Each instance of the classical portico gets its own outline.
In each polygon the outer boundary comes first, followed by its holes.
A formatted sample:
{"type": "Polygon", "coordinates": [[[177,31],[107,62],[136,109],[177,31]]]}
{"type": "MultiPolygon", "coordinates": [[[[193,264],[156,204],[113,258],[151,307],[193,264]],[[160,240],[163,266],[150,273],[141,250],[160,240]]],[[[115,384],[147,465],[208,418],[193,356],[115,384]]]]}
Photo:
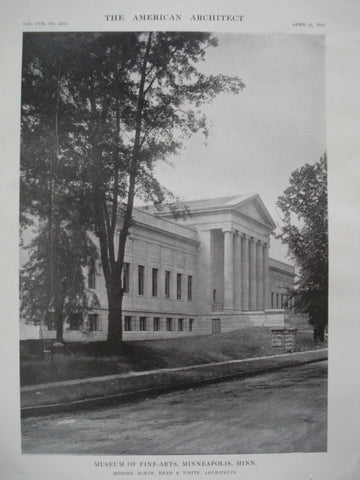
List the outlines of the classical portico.
{"type": "Polygon", "coordinates": [[[223,312],[227,314],[243,312],[264,312],[269,304],[269,245],[270,233],[276,226],[258,194],[252,194],[188,202],[186,205],[191,214],[188,218],[184,218],[182,222],[198,231],[204,248],[199,256],[199,260],[202,264],[200,269],[206,274],[203,280],[205,284],[205,293],[209,300],[207,305],[211,312],[223,312]]]}
{"type": "Polygon", "coordinates": [[[244,311],[264,311],[268,303],[269,288],[268,290],[269,274],[268,251],[268,242],[260,240],[234,229],[226,229],[222,231],[224,238],[223,244],[224,246],[224,270],[223,274],[224,282],[224,296],[223,311],[230,311],[237,310],[244,311]]]}
{"type": "MultiPolygon", "coordinates": [[[[200,247],[197,258],[198,264],[198,302],[199,309],[211,317],[218,317],[224,329],[234,329],[237,325],[247,323],[265,324],[265,312],[270,303],[269,280],[269,251],[270,235],[275,225],[270,215],[258,194],[251,194],[186,202],[186,208],[191,213],[176,220],[198,232],[200,247]]],[[[158,215],[170,218],[174,214],[165,210],[158,215]]]]}

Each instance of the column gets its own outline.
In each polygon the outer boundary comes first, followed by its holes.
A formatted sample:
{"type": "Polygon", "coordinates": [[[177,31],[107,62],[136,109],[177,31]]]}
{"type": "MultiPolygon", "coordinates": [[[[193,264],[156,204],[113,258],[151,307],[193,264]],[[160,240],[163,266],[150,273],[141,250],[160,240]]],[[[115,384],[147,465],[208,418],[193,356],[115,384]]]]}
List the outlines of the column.
{"type": "Polygon", "coordinates": [[[234,235],[232,230],[225,230],[224,233],[224,309],[234,309],[234,257],[233,253],[234,247],[234,235]]]}
{"type": "Polygon", "coordinates": [[[242,301],[242,310],[249,310],[249,237],[244,234],[241,238],[241,279],[242,301]]]}
{"type": "Polygon", "coordinates": [[[198,252],[197,274],[196,293],[199,311],[206,313],[211,313],[211,306],[213,302],[212,297],[212,278],[213,274],[212,233],[210,229],[205,231],[199,230],[198,232],[200,243],[200,248],[198,252]]]}
{"type": "Polygon", "coordinates": [[[237,309],[241,309],[241,305],[242,301],[241,296],[242,295],[241,288],[241,234],[237,231],[234,238],[234,297],[234,307],[237,309]]]}
{"type": "Polygon", "coordinates": [[[249,244],[249,288],[250,306],[250,310],[256,310],[256,242],[254,238],[251,238],[249,244]]]}
{"type": "Polygon", "coordinates": [[[256,271],[257,285],[256,289],[257,295],[257,310],[264,311],[264,281],[263,274],[264,276],[263,261],[263,245],[260,240],[256,245],[256,271]]]}
{"type": "Polygon", "coordinates": [[[270,286],[269,269],[269,248],[268,244],[264,244],[263,249],[263,267],[264,289],[264,309],[269,309],[270,307],[270,291],[269,284],[270,286]]]}

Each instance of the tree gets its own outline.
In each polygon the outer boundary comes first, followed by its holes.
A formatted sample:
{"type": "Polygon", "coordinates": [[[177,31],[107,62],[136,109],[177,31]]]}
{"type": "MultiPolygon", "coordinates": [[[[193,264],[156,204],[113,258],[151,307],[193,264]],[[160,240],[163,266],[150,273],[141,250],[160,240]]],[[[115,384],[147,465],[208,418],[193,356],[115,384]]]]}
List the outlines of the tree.
{"type": "Polygon", "coordinates": [[[328,217],[327,194],[327,159],[325,153],[315,165],[306,164],[292,173],[290,177],[290,185],[278,199],[277,204],[284,216],[281,231],[277,236],[283,243],[287,244],[291,257],[295,259],[298,270],[298,278],[295,288],[291,293],[295,300],[296,309],[308,313],[310,322],[314,327],[314,340],[324,342],[324,333],[328,320],[328,217]]]}
{"type": "MultiPolygon", "coordinates": [[[[156,163],[179,151],[185,139],[199,131],[207,136],[208,128],[205,116],[201,113],[201,106],[223,92],[238,93],[244,86],[241,80],[222,75],[206,76],[197,69],[197,64],[204,59],[207,48],[216,46],[217,40],[208,33],[149,32],[143,33],[73,34],[71,45],[63,39],[69,34],[57,34],[54,49],[56,53],[61,43],[63,53],[57,70],[62,72],[57,83],[65,120],[60,148],[68,160],[71,174],[66,187],[77,198],[89,223],[99,240],[101,260],[107,291],[109,314],[108,340],[116,344],[122,340],[122,302],[123,294],[121,278],[127,237],[131,227],[134,201],[135,196],[161,203],[164,199],[166,191],[154,177],[154,167],[156,163]]],[[[36,57],[41,72],[42,59],[37,50],[36,57]]],[[[46,53],[47,57],[51,49],[48,44],[46,53]]]]}
{"type": "Polygon", "coordinates": [[[73,226],[69,220],[58,218],[56,224],[56,248],[54,248],[49,240],[52,234],[49,223],[42,225],[27,247],[30,252],[29,258],[21,272],[21,300],[23,317],[26,321],[36,324],[40,323],[45,318],[48,325],[53,324],[56,330],[56,341],[63,342],[64,319],[73,314],[81,316],[88,310],[89,306],[87,291],[85,285],[83,267],[89,263],[89,258],[96,258],[96,248],[85,231],[81,232],[73,226]]]}
{"type": "Polygon", "coordinates": [[[66,62],[63,58],[62,45],[55,41],[57,37],[48,37],[50,44],[41,40],[40,36],[36,34],[28,42],[24,42],[23,67],[20,191],[20,222],[22,230],[32,227],[32,240],[26,247],[29,253],[28,261],[21,269],[21,307],[23,318],[27,321],[38,324],[44,319],[56,327],[56,341],[63,341],[64,318],[76,312],[80,315],[88,309],[87,297],[82,268],[97,255],[96,249],[89,236],[76,192],[68,188],[67,181],[75,173],[70,160],[63,147],[63,140],[66,136],[63,87],[65,79],[61,72],[66,70],[66,62]]]}

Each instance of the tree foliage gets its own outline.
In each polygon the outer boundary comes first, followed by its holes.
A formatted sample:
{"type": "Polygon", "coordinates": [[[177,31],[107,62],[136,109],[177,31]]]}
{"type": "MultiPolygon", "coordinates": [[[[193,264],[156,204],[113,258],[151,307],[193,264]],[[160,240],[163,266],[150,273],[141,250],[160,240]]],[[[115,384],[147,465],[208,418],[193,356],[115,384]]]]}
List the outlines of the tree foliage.
{"type": "Polygon", "coordinates": [[[292,295],[295,299],[296,309],[308,313],[310,322],[314,327],[314,339],[324,341],[324,332],[328,319],[328,214],[327,191],[327,161],[326,154],[314,165],[306,164],[301,168],[293,172],[290,177],[290,185],[278,199],[277,204],[284,216],[281,232],[278,236],[288,247],[291,257],[295,259],[298,270],[298,279],[292,295]]]}
{"type": "Polygon", "coordinates": [[[52,232],[48,221],[40,226],[27,248],[30,254],[27,262],[21,272],[21,289],[22,313],[25,321],[37,324],[46,319],[48,325],[53,325],[56,330],[56,337],[58,341],[63,341],[64,319],[68,317],[73,313],[77,313],[81,316],[89,309],[89,301],[84,276],[84,268],[89,262],[89,258],[96,258],[96,248],[86,231],[81,231],[83,227],[74,228],[69,220],[57,218],[56,230],[52,232]],[[54,250],[50,238],[53,233],[57,236],[54,250]],[[51,269],[49,264],[50,260],[52,262],[51,269]]]}
{"type": "Polygon", "coordinates": [[[56,143],[59,186],[73,204],[73,208],[99,239],[101,260],[106,285],[109,311],[109,340],[116,342],[121,341],[122,288],[121,279],[127,236],[131,227],[134,201],[135,196],[159,203],[163,201],[167,192],[154,176],[154,166],[180,150],[185,139],[198,132],[207,135],[209,127],[200,108],[222,92],[237,93],[244,87],[242,80],[221,75],[206,76],[196,67],[205,57],[206,49],[217,46],[217,40],[208,33],[173,32],[119,33],[27,34],[24,46],[23,105],[23,143],[22,170],[23,174],[22,203],[24,210],[43,215],[47,208],[42,204],[43,192],[38,187],[45,173],[51,166],[49,160],[56,143]],[[48,40],[45,47],[44,34],[48,40]]]}
{"type": "Polygon", "coordinates": [[[24,41],[23,58],[23,68],[20,189],[20,221],[22,232],[32,232],[32,241],[25,246],[28,253],[28,260],[21,270],[21,304],[22,316],[27,322],[39,323],[45,319],[55,327],[57,341],[63,341],[64,319],[74,312],[84,313],[88,307],[86,286],[84,281],[83,270],[90,258],[95,258],[97,254],[96,249],[88,234],[88,225],[78,193],[71,187],[71,183],[78,182],[78,176],[69,156],[63,146],[66,133],[63,84],[65,80],[60,71],[65,69],[61,44],[57,44],[54,37],[47,37],[48,42],[40,41],[42,37],[35,35],[29,42],[24,41]]]}

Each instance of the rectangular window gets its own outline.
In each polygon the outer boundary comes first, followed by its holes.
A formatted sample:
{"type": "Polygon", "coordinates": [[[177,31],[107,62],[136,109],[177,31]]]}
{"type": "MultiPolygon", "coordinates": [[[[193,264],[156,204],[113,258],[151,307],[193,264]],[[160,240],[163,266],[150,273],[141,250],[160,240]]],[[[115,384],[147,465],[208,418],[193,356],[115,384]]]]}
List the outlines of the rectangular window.
{"type": "Polygon", "coordinates": [[[88,327],[90,331],[97,331],[101,330],[100,326],[100,322],[97,314],[89,314],[88,317],[88,327]]]}
{"type": "Polygon", "coordinates": [[[215,304],[216,300],[216,289],[213,289],[213,301],[215,304]]]}
{"type": "Polygon", "coordinates": [[[178,331],[183,331],[184,324],[184,320],[182,319],[178,319],[178,331]]]}
{"type": "Polygon", "coordinates": [[[82,319],[80,313],[71,313],[69,316],[69,329],[72,330],[79,330],[82,322],[82,319]]]}
{"type": "Polygon", "coordinates": [[[144,295],[144,266],[140,265],[138,265],[138,294],[140,295],[144,295]]]}
{"type": "Polygon", "coordinates": [[[192,277],[190,274],[188,277],[188,301],[192,301],[192,277]]]}
{"type": "Polygon", "coordinates": [[[152,296],[155,297],[157,296],[158,292],[158,270],[157,268],[153,268],[152,271],[152,296]]]}
{"type": "Polygon", "coordinates": [[[271,308],[274,308],[274,292],[271,292],[271,308]]]}
{"type": "Polygon", "coordinates": [[[140,317],[140,331],[146,331],[146,317],[140,317]]]}
{"type": "Polygon", "coordinates": [[[276,308],[279,308],[279,295],[280,294],[276,293],[276,308]]]}
{"type": "Polygon", "coordinates": [[[165,271],[165,297],[168,298],[170,297],[170,280],[171,278],[170,271],[165,271]]]}
{"type": "Polygon", "coordinates": [[[172,331],[172,318],[167,318],[166,321],[166,331],[172,331]]]}
{"type": "Polygon", "coordinates": [[[158,317],[154,317],[153,322],[153,330],[155,331],[159,331],[160,329],[160,318],[158,317]]]}
{"type": "Polygon", "coordinates": [[[193,324],[194,320],[193,319],[189,319],[189,332],[192,332],[193,330],[193,324]]]}
{"type": "Polygon", "coordinates": [[[123,277],[122,282],[123,292],[125,293],[129,293],[130,291],[130,264],[126,262],[124,262],[123,267],[123,277]]]}
{"type": "Polygon", "coordinates": [[[124,327],[125,331],[131,331],[132,329],[132,317],[130,316],[125,316],[125,318],[124,327]]]}
{"type": "Polygon", "coordinates": [[[96,269],[95,260],[91,258],[90,263],[88,269],[88,288],[91,289],[95,289],[96,287],[96,269]]]}
{"type": "Polygon", "coordinates": [[[182,291],[181,293],[182,281],[182,274],[178,273],[177,276],[177,299],[179,300],[181,299],[182,291]]]}

